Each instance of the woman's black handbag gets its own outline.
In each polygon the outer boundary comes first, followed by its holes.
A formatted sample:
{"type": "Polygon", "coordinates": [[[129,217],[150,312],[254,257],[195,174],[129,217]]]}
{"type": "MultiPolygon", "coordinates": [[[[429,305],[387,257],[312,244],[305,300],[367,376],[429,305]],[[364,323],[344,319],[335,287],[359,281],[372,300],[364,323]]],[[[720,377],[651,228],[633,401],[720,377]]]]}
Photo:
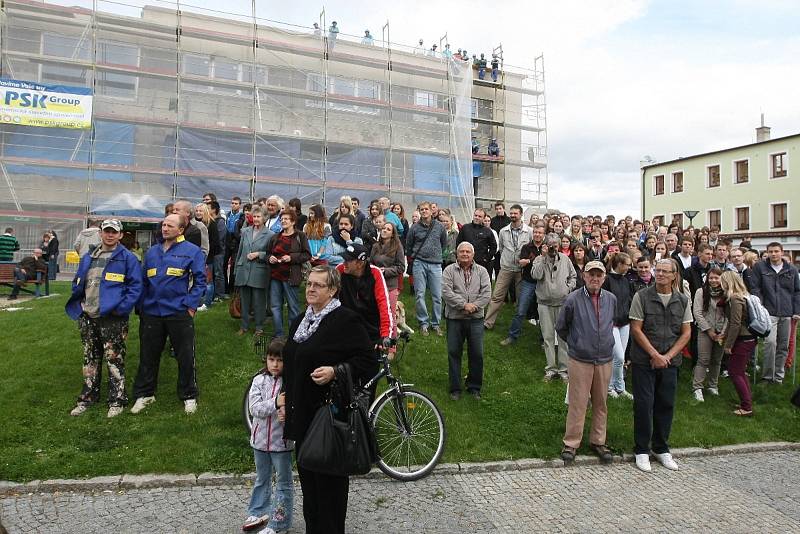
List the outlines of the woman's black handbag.
{"type": "Polygon", "coordinates": [[[367,395],[362,393],[356,394],[353,387],[353,383],[348,364],[341,364],[336,367],[336,379],[332,387],[332,400],[318,409],[307,431],[298,454],[297,462],[299,466],[310,471],[335,476],[359,475],[368,473],[376,459],[376,448],[367,413],[367,395]]]}

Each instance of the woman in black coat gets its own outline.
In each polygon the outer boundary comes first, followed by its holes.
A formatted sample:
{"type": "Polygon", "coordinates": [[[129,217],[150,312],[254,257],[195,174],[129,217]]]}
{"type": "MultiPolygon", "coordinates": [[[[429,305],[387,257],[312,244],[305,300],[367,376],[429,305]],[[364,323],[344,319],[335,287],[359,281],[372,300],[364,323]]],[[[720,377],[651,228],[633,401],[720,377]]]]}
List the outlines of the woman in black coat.
{"type": "MultiPolygon", "coordinates": [[[[306,433],[317,409],[325,403],[330,391],[330,383],[335,377],[335,366],[344,362],[350,363],[354,382],[365,382],[377,373],[377,361],[372,344],[365,329],[356,313],[342,306],[336,296],[340,286],[340,275],[335,269],[325,265],[312,267],[306,286],[307,311],[292,323],[284,352],[284,379],[286,400],[285,439],[295,440],[297,455],[302,450],[306,433]]],[[[344,533],[349,489],[349,477],[338,477],[310,471],[298,466],[298,473],[303,494],[303,511],[307,533],[333,534],[344,533]]]]}

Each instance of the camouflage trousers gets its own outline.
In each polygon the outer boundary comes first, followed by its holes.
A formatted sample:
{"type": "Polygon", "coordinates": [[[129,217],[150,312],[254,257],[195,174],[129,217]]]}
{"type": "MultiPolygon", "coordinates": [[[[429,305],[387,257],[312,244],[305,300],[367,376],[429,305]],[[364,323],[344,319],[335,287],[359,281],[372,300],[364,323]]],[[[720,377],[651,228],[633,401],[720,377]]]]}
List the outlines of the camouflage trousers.
{"type": "Polygon", "coordinates": [[[102,379],[102,364],[105,359],[108,370],[108,406],[124,406],[128,403],[125,388],[125,369],[126,341],[128,333],[128,317],[112,317],[90,318],[84,314],[77,320],[83,346],[84,355],[83,372],[84,384],[77,402],[89,404],[97,403],[100,399],[100,386],[102,379]]]}

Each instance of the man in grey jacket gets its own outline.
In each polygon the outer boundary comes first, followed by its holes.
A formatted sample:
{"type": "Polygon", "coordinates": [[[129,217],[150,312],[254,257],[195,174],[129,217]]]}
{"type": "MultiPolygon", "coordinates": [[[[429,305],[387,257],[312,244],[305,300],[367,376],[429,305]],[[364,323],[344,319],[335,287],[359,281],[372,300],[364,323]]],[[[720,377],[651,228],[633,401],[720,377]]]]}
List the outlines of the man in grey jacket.
{"type": "Polygon", "coordinates": [[[616,299],[614,293],[601,289],[606,277],[606,270],[601,261],[592,261],[586,264],[584,271],[585,287],[568,295],[561,309],[556,326],[560,338],[568,341],[569,360],[568,365],[569,375],[568,412],[561,456],[565,464],[573,463],[582,438],[587,405],[590,399],[593,407],[589,441],[590,447],[604,464],[613,461],[613,455],[606,445],[607,411],[607,393],[611,370],[614,342],[613,330],[616,299]]]}
{"type": "Polygon", "coordinates": [[[447,246],[447,234],[443,225],[433,218],[431,202],[424,201],[419,206],[420,220],[409,229],[409,234],[406,240],[406,252],[413,261],[413,272],[416,306],[416,316],[420,326],[420,331],[423,336],[427,336],[429,324],[439,336],[444,336],[440,326],[441,316],[442,276],[442,252],[447,246]],[[425,300],[425,291],[430,288],[433,307],[433,317],[429,318],[428,312],[425,300]]]}
{"type": "Polygon", "coordinates": [[[484,267],[474,262],[474,247],[468,242],[463,242],[457,246],[457,261],[444,269],[442,294],[446,304],[448,357],[449,367],[450,396],[452,400],[459,400],[461,391],[461,363],[464,341],[467,341],[468,361],[468,372],[465,382],[467,391],[479,400],[483,371],[483,309],[488,303],[491,296],[491,283],[488,272],[484,267]]]}
{"type": "Polygon", "coordinates": [[[562,306],[567,296],[576,286],[576,274],[572,263],[569,258],[558,250],[560,239],[556,234],[550,233],[546,239],[546,244],[541,247],[541,254],[534,260],[531,272],[531,278],[535,280],[537,284],[536,289],[541,333],[544,340],[544,348],[547,362],[545,370],[544,380],[549,381],[559,376],[566,382],[568,378],[568,370],[567,343],[563,338],[558,338],[558,363],[556,363],[556,331],[555,326],[562,306]]]}

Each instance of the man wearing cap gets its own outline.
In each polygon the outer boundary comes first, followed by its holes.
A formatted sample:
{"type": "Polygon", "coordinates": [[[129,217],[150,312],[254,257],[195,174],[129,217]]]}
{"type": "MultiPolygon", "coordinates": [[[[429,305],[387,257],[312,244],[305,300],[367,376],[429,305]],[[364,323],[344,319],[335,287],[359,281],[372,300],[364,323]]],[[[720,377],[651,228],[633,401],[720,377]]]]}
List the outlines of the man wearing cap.
{"type": "Polygon", "coordinates": [[[544,380],[549,381],[559,376],[565,382],[568,378],[568,357],[567,342],[559,336],[557,350],[556,339],[557,332],[555,326],[563,304],[567,296],[576,286],[577,276],[572,263],[569,258],[558,250],[560,240],[557,234],[552,233],[547,236],[545,243],[541,248],[541,254],[534,259],[531,270],[531,278],[536,281],[536,292],[541,333],[544,340],[544,348],[547,362],[545,370],[544,380]],[[556,349],[558,354],[558,362],[556,362],[556,349]]]}
{"type": "Polygon", "coordinates": [[[566,298],[557,319],[556,330],[560,338],[567,341],[569,358],[568,363],[569,382],[568,397],[568,412],[561,456],[565,464],[572,464],[582,439],[587,404],[591,400],[592,416],[589,441],[591,450],[595,452],[603,463],[610,463],[614,458],[606,443],[607,413],[606,399],[612,364],[614,341],[613,331],[616,300],[614,293],[601,289],[606,277],[606,269],[601,261],[589,261],[584,268],[585,287],[569,294],[566,298]]]}
{"type": "Polygon", "coordinates": [[[205,256],[199,247],[185,240],[183,235],[185,218],[177,214],[170,214],[162,222],[162,243],[150,248],[145,255],[142,267],[143,273],[143,293],[138,306],[140,313],[140,362],[134,386],[134,395],[137,399],[131,410],[133,414],[139,413],[149,404],[154,403],[160,358],[168,336],[178,363],[178,396],[184,403],[185,412],[192,415],[197,409],[196,398],[198,394],[195,369],[195,338],[193,317],[206,288],[205,269],[205,256]]]}
{"type": "Polygon", "coordinates": [[[72,286],[72,293],[65,306],[66,312],[71,319],[77,320],[84,351],[83,375],[84,383],[75,406],[69,414],[80,417],[91,405],[99,402],[102,377],[102,362],[105,358],[108,374],[108,418],[114,417],[120,414],[127,403],[125,388],[125,364],[129,314],[139,300],[142,290],[142,276],[140,264],[136,256],[120,244],[122,225],[117,219],[109,219],[102,222],[100,235],[101,243],[90,252],[82,256],[72,286]]]}
{"type": "Polygon", "coordinates": [[[464,341],[467,341],[468,365],[468,373],[465,379],[466,390],[476,399],[480,399],[483,373],[483,342],[484,330],[483,323],[484,307],[489,303],[491,296],[491,283],[488,272],[484,267],[474,262],[474,246],[466,241],[458,245],[456,253],[457,261],[444,268],[442,294],[446,306],[449,386],[451,400],[459,400],[461,391],[461,364],[464,341]]]}
{"type": "Polygon", "coordinates": [[[337,271],[341,274],[341,286],[338,297],[342,305],[356,312],[362,319],[370,338],[376,346],[387,348],[392,344],[389,340],[394,328],[394,315],[390,307],[388,291],[382,272],[379,268],[369,264],[367,250],[362,243],[350,243],[342,254],[344,262],[336,266],[337,271]]]}
{"type": "Polygon", "coordinates": [[[690,299],[683,294],[676,260],[662,259],[655,263],[655,285],[642,289],[633,296],[629,314],[633,342],[630,347],[634,402],[634,434],[636,467],[645,472],[651,472],[649,455],[651,450],[662,465],[671,470],[677,470],[678,466],[669,451],[669,439],[673,418],[679,368],[682,362],[681,352],[690,338],[693,319],[690,299]]]}

